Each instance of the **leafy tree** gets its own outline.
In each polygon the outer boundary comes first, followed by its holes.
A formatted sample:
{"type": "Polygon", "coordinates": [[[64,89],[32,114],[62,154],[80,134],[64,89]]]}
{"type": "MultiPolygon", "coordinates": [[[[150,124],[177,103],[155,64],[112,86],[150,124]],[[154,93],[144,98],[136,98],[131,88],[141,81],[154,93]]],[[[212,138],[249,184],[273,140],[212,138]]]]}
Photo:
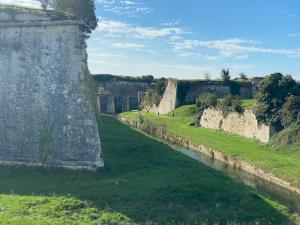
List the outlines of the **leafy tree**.
{"type": "Polygon", "coordinates": [[[286,128],[290,126],[290,125],[298,120],[300,120],[300,97],[294,96],[291,96],[287,97],[286,101],[283,106],[281,110],[281,121],[282,125],[286,128]]]}
{"type": "Polygon", "coordinates": [[[50,0],[40,0],[41,5],[43,9],[47,9],[50,4],[50,0]]]}
{"type": "Polygon", "coordinates": [[[62,11],[72,14],[76,16],[81,20],[83,21],[83,23],[80,27],[81,30],[84,34],[84,38],[88,38],[91,33],[94,29],[96,29],[98,22],[98,20],[95,13],[95,0],[54,0],[53,3],[53,7],[55,10],[62,11]]]}
{"type": "Polygon", "coordinates": [[[221,74],[221,79],[224,81],[229,81],[230,79],[230,73],[229,69],[227,69],[223,68],[221,71],[220,76],[221,74]]]}
{"type": "Polygon", "coordinates": [[[239,76],[240,79],[244,80],[248,80],[248,79],[245,73],[240,73],[239,76]]]}
{"type": "Polygon", "coordinates": [[[289,75],[284,76],[283,74],[279,73],[275,73],[268,76],[259,83],[257,93],[255,97],[256,101],[255,113],[257,118],[259,122],[266,124],[271,124],[275,126],[279,130],[282,128],[280,118],[281,118],[280,111],[287,97],[292,95],[296,95],[298,91],[298,86],[295,80],[289,75]]]}

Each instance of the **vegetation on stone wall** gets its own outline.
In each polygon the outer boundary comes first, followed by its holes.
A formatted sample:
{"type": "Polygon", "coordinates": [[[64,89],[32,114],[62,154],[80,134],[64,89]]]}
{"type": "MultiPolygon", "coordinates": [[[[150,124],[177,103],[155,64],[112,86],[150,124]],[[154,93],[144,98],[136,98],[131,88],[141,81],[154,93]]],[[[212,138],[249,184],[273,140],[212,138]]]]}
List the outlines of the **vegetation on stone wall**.
{"type": "Polygon", "coordinates": [[[98,19],[95,12],[95,0],[53,0],[53,8],[56,10],[66,12],[74,15],[79,19],[83,21],[83,23],[80,27],[80,28],[83,33],[85,38],[88,38],[92,31],[97,28],[98,23],[98,19]]]}
{"type": "Polygon", "coordinates": [[[138,77],[128,76],[122,76],[107,74],[95,74],[94,76],[93,74],[93,79],[97,82],[114,81],[119,81],[136,82],[148,83],[152,83],[156,80],[155,79],[152,75],[147,75],[138,77]]]}
{"type": "Polygon", "coordinates": [[[44,164],[46,164],[51,153],[53,148],[53,134],[54,130],[53,129],[53,125],[47,120],[45,120],[43,126],[40,136],[39,143],[39,155],[40,161],[44,164]]]}
{"type": "Polygon", "coordinates": [[[269,144],[272,146],[283,146],[281,147],[287,146],[300,147],[300,120],[297,121],[293,123],[285,129],[284,129],[278,133],[272,136],[269,144]]]}
{"type": "Polygon", "coordinates": [[[141,108],[145,108],[150,107],[153,105],[154,105],[158,106],[161,100],[166,88],[168,80],[165,78],[154,79],[154,85],[152,89],[149,89],[143,96],[140,105],[141,108]]]}
{"type": "Polygon", "coordinates": [[[206,92],[199,96],[196,101],[196,115],[192,122],[189,124],[192,126],[200,126],[200,121],[203,113],[205,109],[212,107],[216,107],[218,102],[217,97],[215,94],[208,92],[206,92]]]}
{"type": "Polygon", "coordinates": [[[300,96],[300,85],[289,75],[284,76],[283,74],[279,73],[275,73],[268,76],[259,83],[257,93],[255,97],[256,101],[255,113],[258,121],[265,124],[275,126],[273,127],[278,131],[282,130],[286,126],[291,123],[296,121],[299,110],[299,106],[297,103],[296,105],[297,99],[290,96],[300,96]],[[289,110],[293,110],[292,114],[288,112],[289,110]]]}
{"type": "Polygon", "coordinates": [[[196,103],[196,115],[195,117],[190,124],[192,126],[200,126],[200,123],[202,115],[205,109],[212,108],[216,108],[222,110],[223,114],[225,117],[231,112],[236,112],[241,113],[243,112],[243,108],[241,105],[241,101],[239,96],[228,95],[224,96],[224,98],[218,100],[216,95],[213,93],[207,92],[202,94],[197,98],[196,103]]]}

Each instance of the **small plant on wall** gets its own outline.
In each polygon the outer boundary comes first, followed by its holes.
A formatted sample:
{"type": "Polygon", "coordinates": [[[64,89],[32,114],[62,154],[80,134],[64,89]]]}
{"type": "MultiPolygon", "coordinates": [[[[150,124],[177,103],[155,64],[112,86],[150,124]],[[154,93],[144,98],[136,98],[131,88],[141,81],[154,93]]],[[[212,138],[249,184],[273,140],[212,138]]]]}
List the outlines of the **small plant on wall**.
{"type": "Polygon", "coordinates": [[[43,125],[43,126],[40,137],[39,144],[39,157],[42,163],[45,164],[46,164],[52,151],[53,147],[53,125],[50,124],[48,120],[46,120],[43,125]]]}

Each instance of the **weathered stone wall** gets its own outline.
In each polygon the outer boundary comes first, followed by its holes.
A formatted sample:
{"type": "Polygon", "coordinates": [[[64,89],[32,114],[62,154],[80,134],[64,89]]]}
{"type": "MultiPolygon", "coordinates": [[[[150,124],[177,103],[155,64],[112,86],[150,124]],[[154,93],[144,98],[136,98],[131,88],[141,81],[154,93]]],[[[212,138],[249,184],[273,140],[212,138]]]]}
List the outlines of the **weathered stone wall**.
{"type": "Polygon", "coordinates": [[[154,105],[150,108],[150,112],[152,112],[158,114],[166,114],[174,110],[177,106],[177,80],[175,79],[168,79],[168,83],[164,93],[160,102],[158,106],[154,105]]]}
{"type": "Polygon", "coordinates": [[[98,111],[99,113],[103,112],[113,114],[115,113],[115,100],[114,96],[107,94],[101,94],[97,95],[98,101],[99,111],[98,111]]]}
{"type": "MultiPolygon", "coordinates": [[[[110,104],[110,110],[106,110],[107,107],[103,107],[98,109],[99,112],[108,113],[119,113],[124,112],[130,110],[138,110],[139,106],[139,93],[145,92],[152,87],[151,83],[136,81],[123,81],[111,79],[112,80],[107,80],[99,81],[102,75],[97,75],[97,81],[95,81],[95,88],[103,87],[106,94],[104,95],[108,96],[109,95],[111,99],[108,103],[110,104]],[[112,111],[112,106],[114,108],[112,111]],[[114,102],[112,105],[112,101],[114,102]]],[[[101,97],[101,95],[98,95],[98,105],[99,107],[107,102],[106,99],[108,97],[101,97]],[[101,103],[102,99],[105,103],[101,103]]]]}
{"type": "MultiPolygon", "coordinates": [[[[226,95],[232,94],[231,93],[231,89],[230,84],[224,84],[224,82],[220,81],[196,81],[180,80],[182,81],[178,81],[178,94],[177,92],[179,105],[191,104],[195,104],[196,102],[197,97],[206,92],[210,92],[216,94],[218,98],[222,98],[226,95]]],[[[253,94],[252,85],[249,81],[249,83],[243,83],[237,84],[237,88],[240,90],[238,92],[242,99],[249,99],[253,97],[253,94]]]]}
{"type": "Polygon", "coordinates": [[[103,82],[100,82],[99,85],[103,85],[105,91],[115,96],[120,96],[137,95],[139,91],[140,92],[146,92],[151,86],[151,84],[142,82],[138,82],[122,81],[107,81],[103,82]]]}
{"type": "Polygon", "coordinates": [[[209,109],[204,110],[200,123],[202,127],[213,129],[220,130],[228,132],[249,138],[257,139],[262,142],[267,143],[269,140],[272,133],[272,128],[263,124],[259,124],[252,110],[247,109],[241,114],[234,112],[229,113],[226,117],[221,110],[209,108],[209,109]]]}
{"type": "Polygon", "coordinates": [[[94,110],[91,103],[91,97],[86,59],[86,47],[82,39],[78,22],[65,17],[54,12],[23,9],[0,8],[0,136],[0,163],[13,164],[40,165],[47,165],[79,169],[79,168],[92,169],[103,166],[100,142],[94,110]]]}
{"type": "MultiPolygon", "coordinates": [[[[188,104],[195,104],[196,102],[197,97],[206,92],[211,92],[216,94],[218,98],[222,98],[223,97],[230,94],[230,87],[222,84],[199,84],[195,83],[197,84],[191,84],[188,89],[184,98],[184,100],[181,104],[183,105],[188,104]]],[[[180,90],[180,85],[179,87],[179,92],[180,90]]]]}

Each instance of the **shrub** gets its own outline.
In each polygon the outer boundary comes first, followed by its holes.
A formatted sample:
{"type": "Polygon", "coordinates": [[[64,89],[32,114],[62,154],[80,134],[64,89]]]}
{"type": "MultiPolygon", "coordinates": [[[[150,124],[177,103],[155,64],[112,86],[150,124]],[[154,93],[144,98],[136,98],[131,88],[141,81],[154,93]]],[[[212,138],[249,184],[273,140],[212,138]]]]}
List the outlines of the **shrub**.
{"type": "Polygon", "coordinates": [[[240,73],[239,76],[240,79],[244,80],[248,80],[248,79],[245,73],[240,73]]]}
{"type": "Polygon", "coordinates": [[[281,110],[281,121],[282,125],[286,128],[290,126],[293,123],[300,119],[300,97],[294,96],[290,96],[288,97],[287,97],[286,101],[283,106],[281,110]]]}
{"type": "Polygon", "coordinates": [[[257,93],[255,97],[256,101],[256,106],[254,111],[259,122],[269,125],[273,125],[278,130],[282,129],[281,118],[280,113],[284,103],[287,97],[293,95],[299,95],[299,86],[293,78],[289,75],[284,76],[280,73],[275,73],[268,76],[259,83],[257,93]]]}
{"type": "Polygon", "coordinates": [[[142,98],[141,104],[141,108],[146,108],[146,107],[154,105],[154,104],[157,105],[160,103],[161,97],[160,95],[156,93],[153,89],[149,89],[142,98]]]}
{"type": "Polygon", "coordinates": [[[200,124],[201,117],[205,109],[212,107],[216,107],[217,105],[217,96],[214,94],[209,92],[205,92],[197,98],[196,103],[196,108],[197,110],[196,115],[194,119],[190,124],[192,126],[199,126],[200,124]]]}
{"type": "Polygon", "coordinates": [[[231,111],[235,112],[239,112],[239,113],[243,111],[242,106],[241,108],[241,104],[240,97],[239,96],[227,95],[222,99],[222,100],[219,106],[224,111],[230,112],[231,111]]]}
{"type": "Polygon", "coordinates": [[[291,146],[300,147],[300,121],[297,121],[290,125],[289,127],[274,135],[273,136],[270,141],[270,145],[277,146],[286,146],[290,145],[291,146]]]}

